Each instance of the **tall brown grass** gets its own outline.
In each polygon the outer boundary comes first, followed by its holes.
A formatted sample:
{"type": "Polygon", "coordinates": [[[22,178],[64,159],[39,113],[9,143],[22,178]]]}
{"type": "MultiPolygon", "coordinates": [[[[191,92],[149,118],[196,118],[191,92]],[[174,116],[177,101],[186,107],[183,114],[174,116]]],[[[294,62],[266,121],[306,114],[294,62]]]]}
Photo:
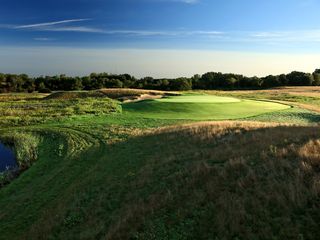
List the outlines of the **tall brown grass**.
{"type": "Polygon", "coordinates": [[[320,191],[320,142],[319,127],[302,127],[290,125],[268,124],[241,122],[219,122],[217,123],[204,123],[159,129],[155,136],[149,136],[148,140],[152,140],[155,147],[155,155],[146,159],[146,166],[139,171],[137,180],[131,185],[133,189],[149,185],[161,183],[167,187],[161,190],[157,190],[145,200],[137,200],[124,206],[122,215],[109,230],[106,239],[128,239],[134,234],[139,239],[169,239],[171,229],[183,228],[188,239],[315,239],[320,233],[319,226],[320,215],[318,198],[320,191]],[[191,215],[195,225],[191,228],[184,228],[179,224],[188,220],[191,215]],[[161,229],[158,219],[163,219],[166,230],[161,229]]]}

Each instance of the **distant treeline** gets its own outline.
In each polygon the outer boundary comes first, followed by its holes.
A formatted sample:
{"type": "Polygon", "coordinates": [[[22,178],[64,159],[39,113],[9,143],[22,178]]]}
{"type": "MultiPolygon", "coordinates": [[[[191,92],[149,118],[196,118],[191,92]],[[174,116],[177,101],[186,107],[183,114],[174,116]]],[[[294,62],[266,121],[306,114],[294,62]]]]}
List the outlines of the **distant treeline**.
{"type": "Polygon", "coordinates": [[[256,77],[248,77],[236,74],[225,74],[218,72],[209,72],[202,75],[195,75],[190,78],[162,79],[156,79],[149,77],[138,79],[128,74],[122,74],[118,75],[105,73],[93,73],[88,76],[80,77],[70,77],[65,75],[53,76],[43,76],[32,78],[25,74],[16,75],[16,74],[0,74],[0,93],[13,92],[32,92],[36,91],[43,92],[47,92],[63,90],[65,91],[80,90],[91,90],[103,88],[131,88],[173,91],[199,89],[209,90],[222,89],[263,89],[282,86],[320,86],[320,68],[311,73],[307,73],[294,71],[288,74],[274,75],[270,75],[262,78],[256,77]]]}

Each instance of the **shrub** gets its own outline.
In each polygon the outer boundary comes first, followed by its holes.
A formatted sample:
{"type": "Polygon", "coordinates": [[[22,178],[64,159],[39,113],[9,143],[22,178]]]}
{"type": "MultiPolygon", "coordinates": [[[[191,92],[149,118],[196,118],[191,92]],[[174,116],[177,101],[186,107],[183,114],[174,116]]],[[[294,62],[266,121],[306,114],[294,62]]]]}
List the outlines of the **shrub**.
{"type": "Polygon", "coordinates": [[[50,89],[46,88],[42,88],[41,90],[40,88],[38,92],[41,93],[52,93],[52,91],[50,89]]]}

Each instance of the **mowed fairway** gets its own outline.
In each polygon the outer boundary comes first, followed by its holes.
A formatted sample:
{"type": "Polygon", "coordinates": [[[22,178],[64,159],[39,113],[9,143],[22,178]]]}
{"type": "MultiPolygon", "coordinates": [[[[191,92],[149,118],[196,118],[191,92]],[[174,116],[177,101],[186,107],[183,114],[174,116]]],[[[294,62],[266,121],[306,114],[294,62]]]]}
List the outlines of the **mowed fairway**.
{"type": "Polygon", "coordinates": [[[124,113],[127,113],[136,115],[140,115],[146,118],[167,119],[178,119],[201,120],[215,120],[238,119],[251,117],[266,113],[288,109],[290,106],[272,102],[248,100],[242,100],[230,97],[221,97],[209,95],[203,95],[187,94],[180,96],[175,96],[159,99],[123,104],[124,113]]]}

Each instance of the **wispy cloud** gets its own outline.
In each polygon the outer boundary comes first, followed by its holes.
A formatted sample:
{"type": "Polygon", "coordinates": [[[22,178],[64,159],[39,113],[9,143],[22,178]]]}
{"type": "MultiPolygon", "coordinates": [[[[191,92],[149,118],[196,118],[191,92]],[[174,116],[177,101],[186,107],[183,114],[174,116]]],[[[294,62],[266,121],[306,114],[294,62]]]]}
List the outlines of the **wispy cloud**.
{"type": "Polygon", "coordinates": [[[37,30],[45,31],[62,32],[75,32],[92,33],[105,33],[105,30],[91,27],[81,26],[61,26],[56,27],[48,27],[39,29],[37,30]]]}
{"type": "Polygon", "coordinates": [[[204,35],[217,36],[222,35],[225,33],[218,31],[158,31],[138,30],[107,30],[102,33],[108,34],[121,35],[144,36],[178,36],[197,35],[204,35]]]}
{"type": "Polygon", "coordinates": [[[190,4],[194,4],[199,2],[201,0],[175,0],[177,1],[190,4]]]}
{"type": "Polygon", "coordinates": [[[33,40],[38,41],[53,41],[54,39],[53,38],[41,37],[36,37],[38,38],[33,38],[33,40]]]}
{"type": "Polygon", "coordinates": [[[54,21],[41,23],[28,24],[24,25],[20,25],[0,24],[0,28],[4,28],[18,30],[40,31],[44,31],[67,32],[77,32],[98,33],[102,33],[106,32],[102,29],[95,28],[86,26],[75,26],[74,23],[84,22],[87,21],[92,20],[88,18],[83,18],[81,19],[70,19],[58,21],[54,21]]]}
{"type": "MultiPolygon", "coordinates": [[[[132,37],[185,37],[192,36],[228,42],[257,42],[265,44],[277,44],[288,43],[292,44],[299,43],[320,43],[320,29],[308,30],[284,31],[242,31],[236,32],[230,31],[226,32],[210,30],[156,30],[134,29],[107,29],[84,25],[84,23],[93,19],[85,18],[80,18],[78,19],[70,19],[40,23],[27,24],[21,25],[0,24],[0,28],[5,28],[20,31],[26,30],[40,32],[67,32],[90,33],[113,35],[132,37]]],[[[188,3],[192,3],[199,2],[196,0],[170,0],[173,1],[182,1],[188,3]]],[[[34,40],[41,41],[47,41],[49,40],[39,38],[34,40]]]]}
{"type": "MultiPolygon", "coordinates": [[[[139,37],[164,36],[170,37],[177,36],[186,36],[190,35],[209,36],[220,36],[225,33],[218,31],[192,30],[173,30],[169,31],[165,30],[141,30],[115,29],[105,29],[82,25],[78,26],[74,25],[74,23],[84,22],[92,19],[84,18],[82,19],[73,19],[40,23],[31,24],[23,25],[0,25],[0,28],[7,28],[17,30],[42,31],[53,32],[69,32],[92,33],[96,33],[114,35],[141,36],[139,37]]],[[[180,0],[183,1],[193,1],[195,0],[180,0]]]]}
{"type": "Polygon", "coordinates": [[[34,24],[22,25],[15,26],[12,28],[17,29],[21,29],[36,28],[40,28],[52,26],[64,24],[77,22],[81,22],[91,20],[89,19],[68,19],[70,20],[55,21],[51,22],[39,23],[34,24]]]}
{"type": "Polygon", "coordinates": [[[250,33],[247,37],[253,40],[267,42],[275,42],[273,43],[280,42],[311,42],[320,42],[320,29],[315,29],[314,30],[310,30],[288,31],[274,31],[258,32],[250,33]]]}

